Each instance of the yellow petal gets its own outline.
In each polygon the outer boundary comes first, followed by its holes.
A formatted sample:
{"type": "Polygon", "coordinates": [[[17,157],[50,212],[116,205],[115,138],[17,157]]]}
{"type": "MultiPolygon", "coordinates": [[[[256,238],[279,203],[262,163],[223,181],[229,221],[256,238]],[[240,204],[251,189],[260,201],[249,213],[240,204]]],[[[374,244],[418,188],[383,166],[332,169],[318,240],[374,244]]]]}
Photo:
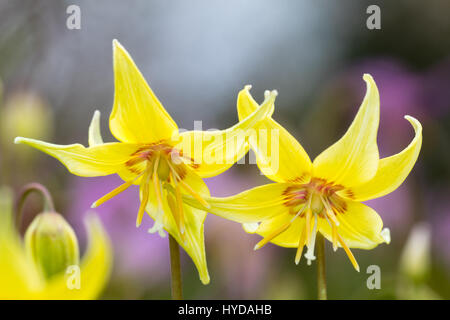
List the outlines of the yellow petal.
{"type": "MultiPolygon", "coordinates": [[[[419,121],[412,117],[406,116],[405,118],[411,123],[415,131],[415,137],[405,149],[399,153],[389,157],[380,160],[377,173],[372,179],[360,186],[355,187],[351,189],[351,193],[352,199],[359,201],[364,201],[380,197],[390,193],[399,187],[406,178],[412,169],[418,157],[421,148],[422,140],[422,127],[419,121]]],[[[345,196],[350,194],[349,193],[344,191],[341,195],[345,196]]]]}
{"type": "Polygon", "coordinates": [[[181,140],[176,148],[182,150],[184,156],[193,160],[192,168],[202,177],[211,177],[219,174],[225,171],[241,158],[248,152],[248,146],[246,142],[248,136],[254,132],[255,125],[262,120],[273,111],[275,98],[277,94],[274,90],[268,96],[262,105],[247,117],[234,126],[225,130],[205,131],[188,131],[180,134],[181,140]]]}
{"type": "Polygon", "coordinates": [[[13,191],[6,187],[0,186],[0,299],[30,299],[37,298],[37,293],[44,287],[44,280],[41,276],[30,257],[26,255],[18,234],[12,212],[13,206],[13,191]]]}
{"type": "Polygon", "coordinates": [[[91,214],[86,217],[85,224],[87,228],[88,236],[88,245],[86,251],[80,264],[79,273],[79,290],[77,287],[77,270],[68,268],[66,274],[56,277],[49,282],[44,293],[46,299],[94,299],[98,298],[105,287],[109,279],[112,265],[113,252],[109,238],[100,221],[95,214],[91,214]]]}
{"type": "Polygon", "coordinates": [[[113,110],[110,116],[110,129],[113,135],[120,141],[134,143],[151,143],[169,139],[178,132],[177,125],[166,111],[152,91],[129,54],[121,44],[117,40],[113,40],[113,51],[115,86],[115,93],[113,110]]]}
{"type": "Polygon", "coordinates": [[[379,121],[379,93],[373,78],[366,73],[363,78],[367,84],[367,89],[365,97],[361,106],[356,116],[351,125],[343,137],[329,148],[324,151],[314,160],[313,165],[314,176],[332,182],[349,187],[361,184],[371,179],[376,173],[378,167],[379,155],[376,140],[379,121]]]}
{"type": "MultiPolygon", "coordinates": [[[[345,201],[345,212],[336,215],[340,225],[336,227],[338,233],[350,248],[371,249],[375,247],[379,244],[385,241],[382,235],[383,222],[375,210],[361,203],[352,201],[345,201]]],[[[331,226],[327,220],[323,218],[318,218],[318,229],[331,243],[333,240],[331,226]]]]}
{"type": "MultiPolygon", "coordinates": [[[[249,141],[252,148],[255,152],[257,160],[257,164],[261,171],[270,179],[277,182],[286,182],[290,181],[301,182],[310,174],[312,166],[311,160],[301,145],[290,133],[269,116],[254,127],[256,133],[250,137],[249,141]]],[[[247,87],[239,93],[237,106],[240,122],[259,107],[249,92],[247,87]]]]}
{"type": "MultiPolygon", "coordinates": [[[[208,284],[210,280],[207,267],[204,240],[204,223],[206,216],[206,212],[202,210],[197,209],[184,205],[183,208],[185,230],[183,235],[181,235],[178,225],[174,216],[175,213],[171,211],[171,207],[167,201],[168,197],[175,197],[175,195],[170,193],[166,188],[162,189],[163,214],[162,223],[165,230],[171,234],[191,258],[196,266],[199,273],[199,277],[203,284],[208,284]]],[[[209,191],[205,183],[193,172],[189,170],[183,180],[188,184],[199,194],[203,197],[209,196],[209,191]]],[[[153,186],[151,184],[149,199],[146,212],[156,221],[158,212],[158,205],[153,186]]],[[[177,201],[173,199],[174,204],[177,201]]]]}
{"type": "Polygon", "coordinates": [[[15,143],[23,143],[42,151],[56,158],[73,174],[86,177],[101,176],[112,174],[117,172],[123,169],[125,163],[134,152],[138,149],[137,145],[121,143],[108,143],[87,148],[80,144],[62,145],[52,144],[37,140],[19,137],[15,139],[15,143]]]}
{"type": "MultiPolygon", "coordinates": [[[[279,246],[286,247],[296,248],[299,246],[299,242],[302,230],[305,223],[305,219],[298,217],[292,222],[288,228],[270,241],[270,242],[279,246]]],[[[265,238],[271,235],[275,230],[279,230],[282,226],[290,222],[295,215],[286,211],[285,212],[265,221],[261,222],[256,232],[258,234],[265,238]]]]}
{"type": "MultiPolygon", "coordinates": [[[[210,205],[208,212],[233,221],[241,223],[250,223],[262,221],[273,217],[286,211],[288,209],[284,204],[284,192],[289,186],[289,184],[277,183],[273,183],[267,185],[259,186],[230,197],[203,197],[210,205]]],[[[190,196],[183,196],[185,203],[197,208],[207,210],[196,200],[190,196]]]]}
{"type": "Polygon", "coordinates": [[[100,111],[96,110],[91,121],[89,128],[89,138],[88,143],[89,141],[89,147],[94,147],[92,146],[100,145],[104,143],[101,135],[100,124],[100,111]]]}

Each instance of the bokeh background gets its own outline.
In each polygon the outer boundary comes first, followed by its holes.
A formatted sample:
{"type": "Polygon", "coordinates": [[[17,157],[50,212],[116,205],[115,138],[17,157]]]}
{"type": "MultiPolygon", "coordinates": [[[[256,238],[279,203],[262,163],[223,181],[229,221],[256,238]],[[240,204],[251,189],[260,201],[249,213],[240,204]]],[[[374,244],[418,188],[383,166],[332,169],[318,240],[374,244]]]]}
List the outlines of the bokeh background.
{"type": "MultiPolygon", "coordinates": [[[[403,116],[409,114],[419,119],[424,127],[424,142],[418,162],[405,183],[391,195],[370,202],[391,230],[392,242],[370,251],[354,250],[362,272],[355,272],[342,249],[334,254],[327,243],[327,269],[329,297],[336,299],[371,299],[450,298],[450,19],[450,1],[270,1],[266,0],[240,1],[30,1],[1,0],[0,5],[0,76],[2,85],[0,105],[0,140],[1,182],[19,190],[25,183],[36,181],[48,186],[56,201],[57,208],[75,228],[82,245],[86,242],[82,220],[92,202],[120,183],[119,177],[82,178],[71,175],[58,161],[26,146],[13,144],[13,138],[19,135],[42,139],[59,144],[80,142],[86,145],[89,122],[96,108],[102,112],[102,133],[106,141],[114,141],[106,124],[113,102],[112,39],[116,38],[126,47],[161,101],[181,128],[192,129],[195,120],[202,120],[204,129],[229,127],[237,121],[235,102],[238,91],[246,84],[253,84],[252,95],[262,102],[264,89],[277,89],[279,93],[274,118],[295,135],[313,158],[342,135],[352,120],[365,92],[363,73],[372,74],[381,92],[381,120],[378,140],[381,156],[391,155],[405,147],[413,137],[413,130],[403,116]],[[75,3],[81,8],[81,30],[69,30],[66,26],[66,7],[75,3]],[[367,7],[376,3],[381,9],[381,31],[366,28],[367,7]],[[369,290],[366,285],[368,265],[381,266],[381,290],[369,290]]],[[[310,299],[316,297],[315,266],[294,265],[295,250],[268,245],[255,253],[252,249],[260,236],[246,234],[238,224],[209,215],[206,221],[206,250],[212,284],[203,286],[190,259],[183,253],[183,276],[185,296],[192,299],[310,299]]],[[[168,240],[145,232],[152,222],[147,220],[141,229],[135,229],[135,216],[138,206],[137,188],[132,188],[96,210],[113,240],[115,255],[113,275],[101,298],[136,299],[170,298],[168,240]]],[[[235,165],[230,171],[207,181],[213,195],[224,196],[269,182],[254,165],[235,165]]],[[[28,221],[41,209],[37,197],[26,206],[28,221]]]]}

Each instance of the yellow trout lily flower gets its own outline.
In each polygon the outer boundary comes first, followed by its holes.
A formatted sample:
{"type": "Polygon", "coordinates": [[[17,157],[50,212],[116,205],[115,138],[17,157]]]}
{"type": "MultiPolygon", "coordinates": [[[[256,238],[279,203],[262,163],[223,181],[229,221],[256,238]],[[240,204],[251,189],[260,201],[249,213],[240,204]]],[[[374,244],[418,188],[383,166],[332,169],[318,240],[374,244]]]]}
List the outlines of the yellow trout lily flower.
{"type": "MultiPolygon", "coordinates": [[[[115,39],[113,45],[113,56],[115,87],[114,105],[109,121],[110,132],[121,142],[103,143],[99,128],[99,112],[95,113],[89,129],[89,148],[84,147],[80,144],[65,145],[57,145],[24,138],[16,138],[16,143],[24,143],[36,148],[58,159],[75,175],[89,177],[117,174],[126,182],[94,202],[93,207],[97,207],[134,184],[140,186],[140,198],[141,202],[136,221],[136,227],[140,225],[145,211],[155,222],[149,233],[157,232],[164,237],[164,229],[171,234],[190,256],[198,269],[201,281],[205,284],[209,283],[209,276],[206,263],[203,228],[207,212],[184,205],[182,198],[183,194],[190,194],[208,208],[203,198],[209,196],[209,191],[202,178],[214,176],[228,169],[248,151],[248,146],[244,143],[232,145],[229,141],[234,141],[272,113],[276,91],[272,92],[261,106],[240,122],[227,130],[179,132],[177,125],[166,111],[145,80],[129,54],[115,39]],[[167,185],[172,186],[176,193],[168,192],[167,185]]],[[[249,95],[249,85],[239,93],[238,102],[249,95]]]]}
{"type": "MultiPolygon", "coordinates": [[[[95,299],[99,297],[109,278],[112,262],[112,251],[109,239],[98,218],[94,215],[89,215],[85,221],[88,235],[88,243],[86,251],[80,262],[47,278],[46,275],[28,252],[29,244],[24,245],[15,227],[12,212],[12,192],[3,186],[0,190],[0,299],[95,299]]],[[[54,262],[50,247],[46,262],[50,264],[54,262]]],[[[61,247],[54,244],[56,250],[61,250],[61,247]]],[[[78,244],[73,243],[77,249],[78,244]]],[[[76,255],[79,251],[75,250],[76,255]]]]}
{"type": "MultiPolygon", "coordinates": [[[[360,202],[384,196],[399,187],[411,170],[417,160],[422,141],[422,126],[414,117],[405,116],[415,130],[415,136],[411,143],[401,152],[392,156],[380,159],[377,144],[377,133],[379,122],[379,93],[373,78],[366,73],[363,78],[367,85],[366,95],[358,112],[350,127],[341,139],[324,151],[312,162],[298,141],[270,117],[255,127],[257,134],[250,139],[250,143],[256,154],[259,167],[265,175],[276,183],[260,186],[227,198],[207,198],[210,212],[228,219],[243,223],[247,232],[256,233],[264,237],[255,247],[255,251],[270,242],[280,246],[297,248],[295,263],[299,263],[304,246],[308,247],[305,256],[309,263],[314,259],[314,245],[317,232],[323,234],[333,245],[334,251],[339,247],[343,247],[355,269],[359,271],[359,266],[349,248],[371,249],[383,242],[390,243],[389,229],[383,229],[382,220],[374,210],[360,202]],[[277,130],[279,134],[279,145],[270,144],[261,137],[258,129],[277,130]],[[266,141],[265,152],[260,149],[266,141]],[[279,165],[274,164],[278,159],[279,165]]],[[[247,104],[238,105],[239,118],[244,117],[259,106],[254,100],[248,100],[247,104]]],[[[190,205],[200,207],[200,203],[190,197],[190,205]]]]}

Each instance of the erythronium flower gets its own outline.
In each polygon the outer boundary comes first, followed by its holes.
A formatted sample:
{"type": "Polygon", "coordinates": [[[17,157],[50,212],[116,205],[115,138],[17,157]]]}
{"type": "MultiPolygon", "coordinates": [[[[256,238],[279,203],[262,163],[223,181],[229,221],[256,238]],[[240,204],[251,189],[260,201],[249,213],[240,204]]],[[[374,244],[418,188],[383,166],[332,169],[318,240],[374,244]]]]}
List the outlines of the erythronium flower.
{"type": "MultiPolygon", "coordinates": [[[[201,178],[214,176],[228,169],[248,151],[248,146],[244,143],[231,146],[230,140],[241,138],[260,121],[273,112],[276,91],[271,92],[261,107],[234,126],[226,130],[179,132],[178,127],[156,97],[128,53],[115,39],[113,45],[113,52],[115,84],[115,100],[109,123],[111,132],[120,142],[103,143],[99,128],[99,112],[95,113],[89,129],[89,147],[85,148],[82,144],[57,145],[20,137],[14,142],[28,144],[60,160],[72,174],[88,177],[102,176],[116,173],[126,182],[95,202],[92,207],[97,207],[134,184],[140,186],[140,194],[141,204],[137,215],[136,226],[140,226],[145,210],[155,221],[154,226],[148,232],[157,232],[164,237],[164,230],[170,233],[192,258],[199,272],[201,281],[205,284],[209,283],[209,276],[206,263],[203,230],[206,212],[185,205],[181,197],[185,194],[190,194],[206,207],[209,205],[202,199],[209,195],[209,190],[201,178]],[[176,192],[172,193],[167,191],[166,185],[172,186],[176,192]]],[[[246,86],[238,95],[238,105],[252,98],[249,93],[250,86],[246,86]]]]}
{"type": "MultiPolygon", "coordinates": [[[[363,78],[367,84],[367,92],[362,104],[350,127],[341,139],[323,152],[312,162],[300,144],[282,127],[269,117],[255,128],[279,131],[279,147],[267,144],[267,152],[259,152],[262,137],[257,135],[250,139],[251,146],[257,155],[258,164],[263,173],[276,183],[260,186],[227,198],[205,198],[210,207],[209,212],[244,224],[244,228],[247,232],[256,233],[264,237],[254,248],[259,249],[269,242],[280,246],[297,248],[295,263],[299,263],[304,246],[308,249],[305,256],[308,261],[315,260],[314,247],[317,232],[322,233],[333,245],[334,250],[343,247],[355,269],[359,271],[359,266],[349,248],[371,249],[383,242],[390,243],[389,229],[383,229],[382,220],[374,210],[359,202],[383,196],[395,190],[406,178],[416,161],[421,147],[422,137],[421,124],[413,117],[405,116],[415,129],[415,138],[402,152],[380,160],[376,141],[379,121],[379,92],[371,75],[365,74],[363,78]],[[279,157],[274,156],[272,150],[279,150],[279,157]],[[279,159],[279,166],[274,166],[272,162],[279,159]]],[[[238,105],[239,118],[243,118],[259,106],[254,100],[245,105],[238,105]]],[[[191,197],[186,197],[186,201],[197,207],[201,207],[200,203],[191,197]]]]}
{"type": "Polygon", "coordinates": [[[99,219],[94,215],[89,215],[85,220],[88,236],[88,245],[83,258],[79,261],[78,243],[76,237],[71,228],[59,214],[52,212],[41,213],[27,229],[25,245],[20,238],[20,235],[15,226],[12,211],[12,193],[7,187],[0,187],[0,299],[97,299],[109,279],[112,262],[112,250],[109,239],[99,219]],[[68,266],[64,260],[71,261],[68,266]]]}

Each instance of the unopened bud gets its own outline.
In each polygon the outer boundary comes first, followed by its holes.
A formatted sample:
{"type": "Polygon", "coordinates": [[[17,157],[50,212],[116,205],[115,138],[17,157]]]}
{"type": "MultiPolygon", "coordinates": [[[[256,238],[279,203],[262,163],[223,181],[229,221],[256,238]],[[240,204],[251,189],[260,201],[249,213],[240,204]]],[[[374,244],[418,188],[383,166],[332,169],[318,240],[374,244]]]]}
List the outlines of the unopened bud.
{"type": "Polygon", "coordinates": [[[410,234],[401,257],[400,268],[403,274],[416,281],[421,281],[425,279],[429,272],[430,268],[430,264],[431,256],[430,258],[431,235],[430,226],[424,222],[419,224],[415,225],[410,234]]]}
{"type": "Polygon", "coordinates": [[[66,271],[67,267],[79,264],[79,252],[78,241],[72,228],[60,214],[53,212],[45,212],[38,215],[33,221],[28,228],[25,235],[25,244],[27,252],[44,275],[47,280],[55,275],[66,271]]]}

